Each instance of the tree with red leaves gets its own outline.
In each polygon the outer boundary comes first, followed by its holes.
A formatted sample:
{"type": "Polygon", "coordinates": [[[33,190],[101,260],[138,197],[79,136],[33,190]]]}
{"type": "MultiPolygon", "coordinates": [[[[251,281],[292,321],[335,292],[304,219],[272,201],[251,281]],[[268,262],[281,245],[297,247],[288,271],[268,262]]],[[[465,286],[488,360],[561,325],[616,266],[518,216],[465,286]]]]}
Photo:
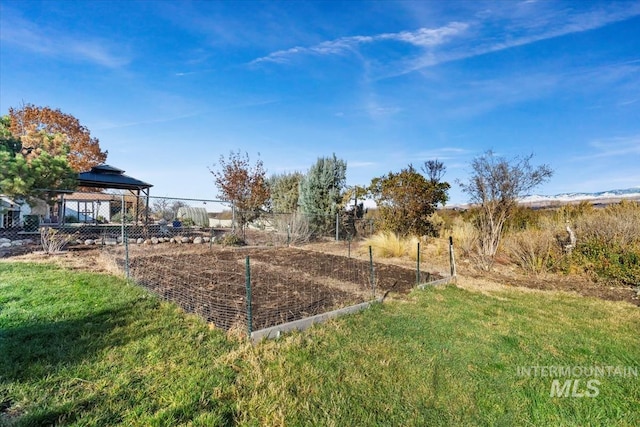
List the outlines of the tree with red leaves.
{"type": "Polygon", "coordinates": [[[266,173],[263,167],[263,163],[260,159],[252,166],[247,153],[235,152],[231,151],[228,158],[220,156],[219,169],[209,171],[214,175],[216,185],[220,189],[219,197],[233,204],[236,219],[244,235],[245,227],[247,223],[256,219],[261,215],[264,206],[269,197],[269,191],[265,177],[266,173]]]}
{"type": "Polygon", "coordinates": [[[108,153],[100,149],[99,140],[90,135],[90,131],[73,116],[47,106],[43,107],[27,104],[19,108],[9,108],[10,125],[9,129],[12,135],[21,141],[23,154],[28,158],[34,158],[45,152],[52,156],[66,155],[70,166],[75,172],[81,172],[89,170],[94,166],[104,163],[108,153]]]}

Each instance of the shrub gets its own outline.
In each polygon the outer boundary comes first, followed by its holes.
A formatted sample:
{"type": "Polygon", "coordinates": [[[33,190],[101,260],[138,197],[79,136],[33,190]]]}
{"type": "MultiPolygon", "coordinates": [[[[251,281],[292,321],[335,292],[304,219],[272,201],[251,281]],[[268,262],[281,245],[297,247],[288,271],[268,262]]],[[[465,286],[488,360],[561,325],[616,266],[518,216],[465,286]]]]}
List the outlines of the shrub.
{"type": "MultiPolygon", "coordinates": [[[[417,245],[420,240],[416,237],[399,237],[397,234],[389,232],[380,232],[365,240],[361,246],[361,248],[367,248],[371,245],[374,256],[385,258],[399,258],[405,256],[407,256],[414,260],[417,258],[417,245]]],[[[425,247],[421,247],[421,252],[424,252],[425,247]]]]}
{"type": "MultiPolygon", "coordinates": [[[[119,211],[111,217],[111,222],[114,223],[122,223],[122,215],[119,211]]],[[[129,223],[134,221],[134,216],[131,214],[125,214],[124,221],[125,219],[125,223],[129,223]]]]}
{"type": "Polygon", "coordinates": [[[223,237],[221,241],[222,245],[227,246],[243,246],[247,243],[238,234],[234,233],[228,233],[223,236],[223,237]]]}
{"type": "Polygon", "coordinates": [[[194,220],[191,218],[188,217],[186,218],[181,219],[182,225],[186,227],[191,227],[196,225],[194,220]]]}
{"type": "Polygon", "coordinates": [[[557,243],[552,229],[526,229],[521,231],[509,234],[503,239],[503,249],[512,261],[528,273],[538,274],[548,272],[554,265],[555,261],[561,257],[560,247],[557,243]]]}
{"type": "Polygon", "coordinates": [[[67,234],[63,233],[56,229],[49,227],[42,227],[40,230],[42,247],[44,252],[50,254],[58,253],[62,251],[67,244],[75,240],[77,236],[77,233],[71,234],[67,234]]]}
{"type": "Polygon", "coordinates": [[[309,219],[307,216],[300,214],[293,214],[289,215],[277,215],[276,228],[283,237],[286,238],[288,243],[299,244],[308,242],[312,235],[309,219]]]}
{"type": "Polygon", "coordinates": [[[575,219],[576,223],[577,246],[572,255],[572,262],[576,264],[595,277],[605,278],[610,281],[625,284],[640,285],[640,204],[633,202],[624,202],[601,209],[594,209],[575,219]]]}
{"type": "Polygon", "coordinates": [[[577,245],[577,250],[573,252],[573,260],[583,267],[584,271],[596,279],[603,278],[610,282],[631,285],[640,286],[640,247],[633,248],[629,247],[623,248],[618,245],[609,245],[593,239],[577,245]]]}
{"type": "Polygon", "coordinates": [[[460,249],[462,255],[470,258],[477,249],[478,241],[478,232],[471,222],[465,221],[462,217],[458,217],[453,220],[453,224],[451,228],[451,235],[453,238],[454,244],[456,248],[460,249]]]}

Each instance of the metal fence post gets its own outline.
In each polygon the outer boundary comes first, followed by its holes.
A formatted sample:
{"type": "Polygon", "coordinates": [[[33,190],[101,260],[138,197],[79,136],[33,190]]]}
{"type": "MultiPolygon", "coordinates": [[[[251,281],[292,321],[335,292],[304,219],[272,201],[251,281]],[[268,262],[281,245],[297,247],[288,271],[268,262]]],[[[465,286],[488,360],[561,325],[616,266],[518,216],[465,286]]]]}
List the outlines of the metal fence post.
{"type": "Polygon", "coordinates": [[[125,228],[123,228],[123,242],[125,249],[125,276],[128,280],[130,276],[129,263],[129,241],[128,234],[125,228]]]}
{"type": "Polygon", "coordinates": [[[245,267],[246,289],[246,295],[247,317],[248,335],[251,339],[252,327],[252,298],[251,289],[250,266],[250,260],[249,256],[246,256],[245,267]]]}
{"type": "Polygon", "coordinates": [[[373,298],[375,298],[375,280],[374,269],[372,251],[372,246],[369,246],[369,250],[370,268],[370,279],[372,288],[373,298]]]}
{"type": "Polygon", "coordinates": [[[455,277],[456,275],[456,269],[454,253],[453,246],[453,239],[451,235],[449,238],[449,249],[450,267],[451,277],[455,277]]]}
{"type": "Polygon", "coordinates": [[[420,242],[418,242],[417,245],[417,260],[416,279],[416,285],[419,285],[420,283],[420,242]]]}
{"type": "Polygon", "coordinates": [[[121,208],[120,212],[121,216],[121,238],[123,239],[123,243],[124,243],[125,235],[125,204],[124,191],[121,195],[121,208]]]}
{"type": "Polygon", "coordinates": [[[339,213],[336,213],[336,225],[335,240],[338,241],[339,241],[339,213]]]}

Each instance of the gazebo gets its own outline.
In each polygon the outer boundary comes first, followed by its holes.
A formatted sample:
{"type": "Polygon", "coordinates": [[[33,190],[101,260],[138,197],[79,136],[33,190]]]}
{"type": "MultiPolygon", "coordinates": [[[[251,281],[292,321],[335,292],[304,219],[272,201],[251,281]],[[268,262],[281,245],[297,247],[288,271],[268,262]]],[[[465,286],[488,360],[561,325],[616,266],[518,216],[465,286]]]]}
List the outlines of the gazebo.
{"type": "Polygon", "coordinates": [[[78,178],[78,186],[88,188],[113,189],[127,190],[136,197],[135,216],[137,221],[139,210],[139,205],[141,194],[146,200],[146,222],[148,222],[149,202],[149,192],[152,185],[124,174],[125,171],[109,165],[103,164],[93,167],[90,171],[79,173],[78,178]]]}

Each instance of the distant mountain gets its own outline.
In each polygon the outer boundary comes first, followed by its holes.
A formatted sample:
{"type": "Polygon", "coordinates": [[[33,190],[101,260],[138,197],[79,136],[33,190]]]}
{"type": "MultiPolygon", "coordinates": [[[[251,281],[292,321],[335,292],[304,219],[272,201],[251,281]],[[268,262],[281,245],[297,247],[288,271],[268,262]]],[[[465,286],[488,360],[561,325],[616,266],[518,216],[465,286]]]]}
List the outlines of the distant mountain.
{"type": "MultiPolygon", "coordinates": [[[[518,201],[523,205],[534,207],[546,207],[559,206],[565,204],[575,204],[586,201],[599,205],[618,203],[623,200],[637,201],[640,202],[640,186],[634,188],[613,190],[590,193],[583,192],[565,193],[553,195],[529,195],[522,198],[518,201]]],[[[467,209],[470,205],[466,203],[460,204],[450,204],[446,205],[446,209],[467,209]]]]}
{"type": "Polygon", "coordinates": [[[539,206],[574,203],[578,203],[584,201],[589,201],[595,204],[603,204],[616,203],[622,200],[631,200],[640,201],[640,187],[635,188],[611,190],[591,193],[578,192],[572,193],[564,193],[550,196],[542,195],[532,195],[526,196],[520,199],[520,203],[530,205],[539,206]]]}

